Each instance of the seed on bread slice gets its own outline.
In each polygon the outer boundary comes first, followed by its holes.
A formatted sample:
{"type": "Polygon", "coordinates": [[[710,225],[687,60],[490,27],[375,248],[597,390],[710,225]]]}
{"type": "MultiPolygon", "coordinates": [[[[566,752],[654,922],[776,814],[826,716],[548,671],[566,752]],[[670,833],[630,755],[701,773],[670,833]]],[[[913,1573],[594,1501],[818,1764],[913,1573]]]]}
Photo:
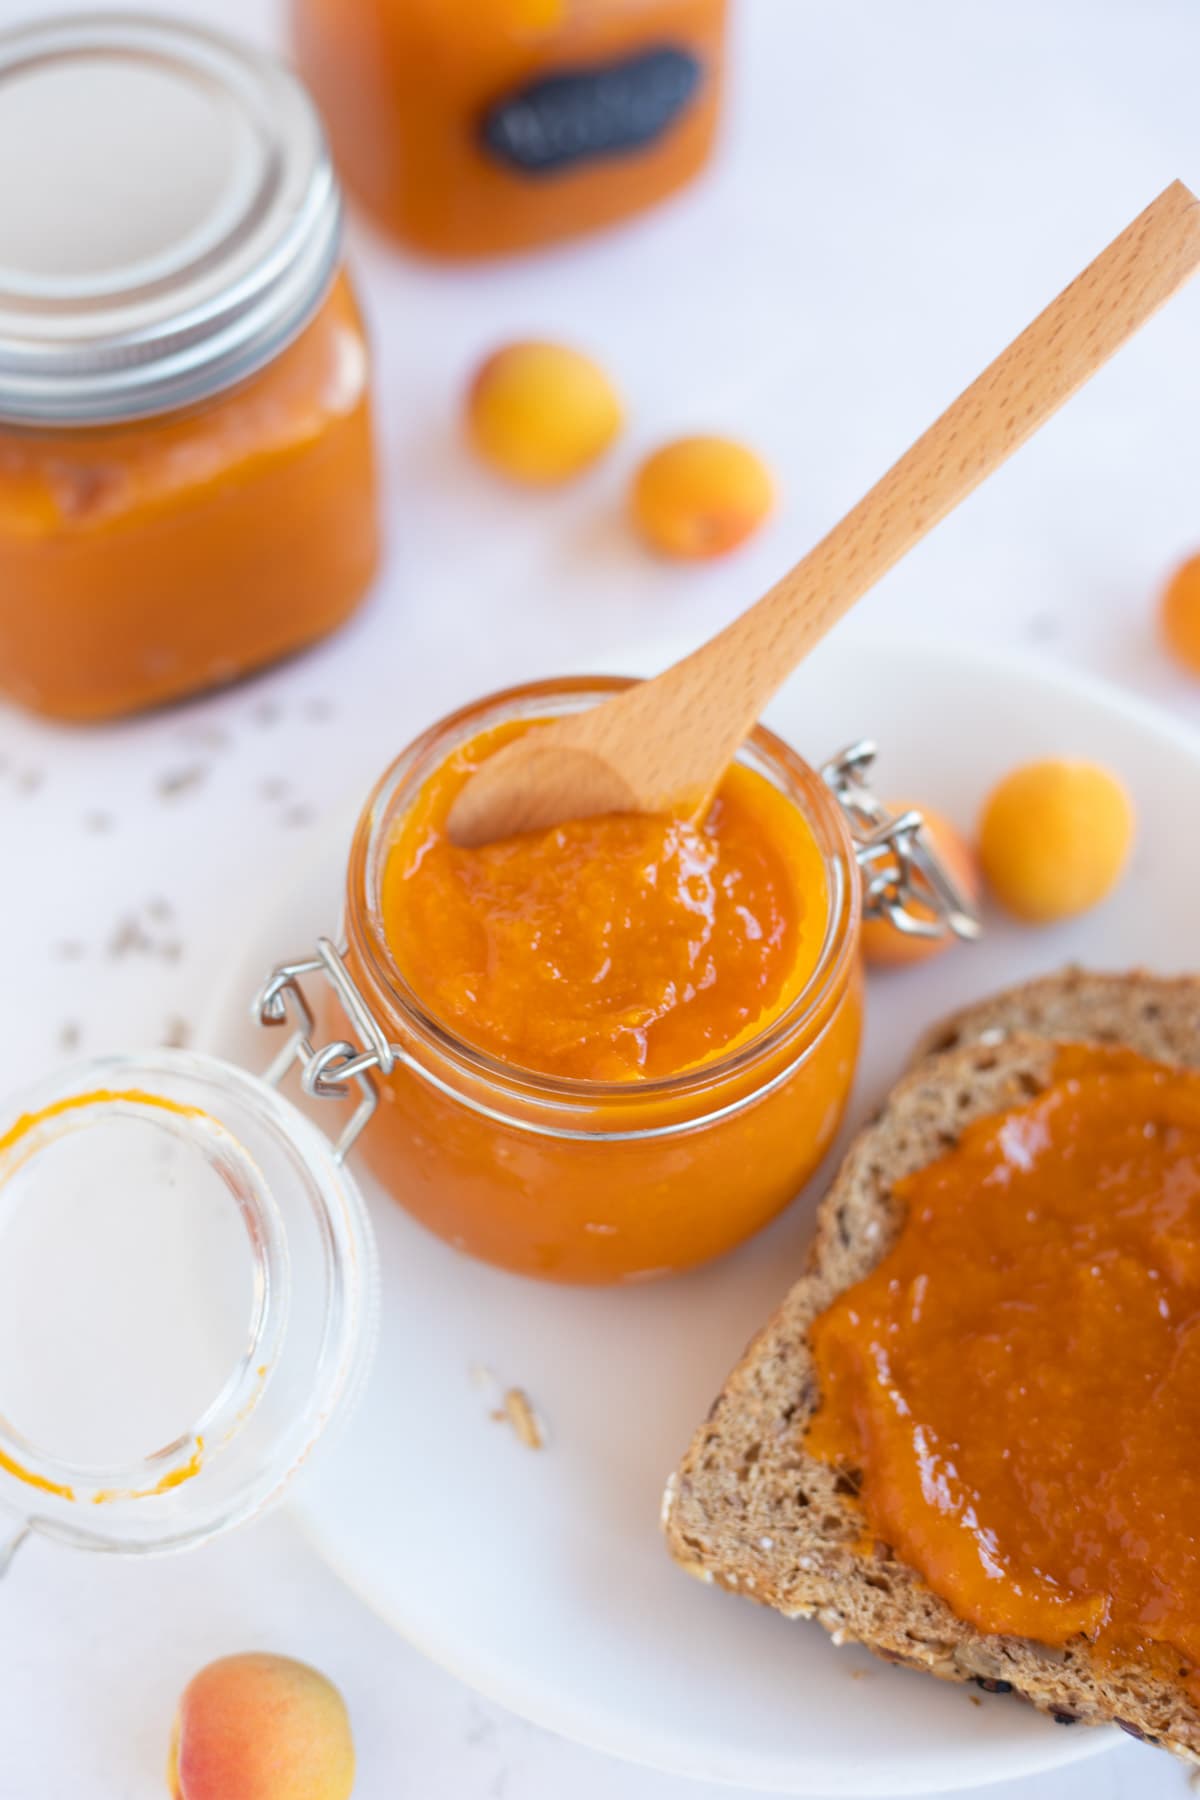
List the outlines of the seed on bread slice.
{"type": "MultiPolygon", "coordinates": [[[[1179,1679],[1134,1660],[1101,1662],[1083,1637],[1060,1649],[1009,1636],[983,1634],[963,1620],[881,1541],[863,1550],[858,1470],[834,1468],[806,1454],[803,1433],[820,1400],[808,1336],[810,1325],[840,1292],[869,1273],[893,1245],[904,1221],[894,1184],[948,1151],[970,1121],[1028,1102],[1052,1081],[1057,1049],[1050,1036],[1021,1035],[1015,1028],[1021,1012],[1015,993],[966,1013],[947,1030],[954,1047],[931,1053],[893,1090],[878,1118],[858,1136],[821,1207],[806,1271],[735,1369],[668,1486],[663,1516],[670,1552],[686,1570],[798,1618],[815,1618],[838,1642],[858,1641],[884,1658],[951,1679],[1018,1693],[1062,1723],[1115,1721],[1131,1734],[1200,1760],[1200,1710],[1179,1679]]],[[[1057,1040],[1109,1035],[1109,1023],[1124,1011],[1129,1041],[1151,1057],[1200,1066],[1200,1014],[1193,986],[1190,1042],[1181,1010],[1152,977],[1084,977],[1062,976],[1056,999],[1045,982],[1019,991],[1042,1026],[1053,1020],[1057,1040]],[[1066,998],[1068,991],[1081,1003],[1075,1030],[1066,998]],[[1154,1021],[1144,1009],[1161,1001],[1165,1011],[1154,1021]],[[1110,983],[1124,980],[1124,1002],[1110,983]]]]}

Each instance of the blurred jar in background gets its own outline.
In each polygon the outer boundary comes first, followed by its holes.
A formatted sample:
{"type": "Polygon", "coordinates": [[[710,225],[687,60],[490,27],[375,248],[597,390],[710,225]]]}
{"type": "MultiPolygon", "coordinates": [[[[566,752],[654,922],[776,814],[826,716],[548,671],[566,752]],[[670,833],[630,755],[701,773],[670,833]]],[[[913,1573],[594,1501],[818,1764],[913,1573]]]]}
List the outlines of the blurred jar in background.
{"type": "Polygon", "coordinates": [[[324,113],[341,175],[382,226],[405,243],[436,256],[473,257],[526,249],[615,222],[647,207],[685,184],[702,168],[711,151],[721,91],[727,0],[292,0],[297,60],[324,113]]]}
{"type": "Polygon", "coordinates": [[[349,616],[371,581],[379,548],[365,334],[341,259],[341,201],[319,119],[305,91],[280,64],[219,36],[148,17],[80,14],[0,36],[0,167],[22,173],[0,187],[0,694],[63,719],[101,719],[163,702],[242,675],[323,635],[349,616]]]}

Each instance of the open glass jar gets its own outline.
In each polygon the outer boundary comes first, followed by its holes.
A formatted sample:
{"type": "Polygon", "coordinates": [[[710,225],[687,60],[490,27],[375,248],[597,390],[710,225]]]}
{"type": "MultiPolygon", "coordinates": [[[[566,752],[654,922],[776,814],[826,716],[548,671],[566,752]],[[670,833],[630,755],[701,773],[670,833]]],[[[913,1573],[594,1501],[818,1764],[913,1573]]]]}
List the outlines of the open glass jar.
{"type": "Polygon", "coordinates": [[[967,908],[921,840],[919,814],[890,818],[870,796],[862,778],[868,755],[860,747],[819,775],[772,733],[759,728],[740,754],[801,812],[821,851],[829,902],[827,927],[814,970],[791,1005],[736,1050],[675,1077],[639,1081],[599,1082],[547,1076],[501,1062],[465,1041],[427,1010],[405,979],[389,948],[381,903],[384,864],[399,822],[426,780],[461,744],[511,720],[545,717],[593,705],[626,683],[597,679],[542,682],[508,691],[464,708],[425,734],[385,773],[361,814],[349,858],[341,950],[326,942],[319,957],[283,968],[264,999],[263,1018],[281,1018],[305,975],[336,968],[336,994],[319,1000],[314,1014],[330,1044],[314,1052],[312,1008],[303,1017],[308,1063],[320,1086],[335,1085],[339,1068],[369,1077],[380,1102],[363,1142],[363,1157],[383,1187],[428,1227],[460,1249],[507,1269],[556,1281],[602,1283],[654,1278],[712,1259],[751,1236],[794,1198],[833,1141],[852,1082],[862,1024],[859,930],[864,906],[891,913],[902,929],[974,933],[967,908]],[[931,905],[936,922],[908,913],[913,897],[931,905]]]}
{"type": "Polygon", "coordinates": [[[705,165],[714,135],[722,86],[726,0],[291,0],[298,62],[326,117],[343,178],[380,224],[410,246],[439,256],[472,257],[531,248],[630,216],[682,186],[705,165]]]}
{"type": "Polygon", "coordinates": [[[304,88],[276,61],[206,31],[148,17],[95,14],[54,19],[0,35],[0,166],[21,176],[0,182],[0,693],[46,715],[96,720],[164,702],[244,674],[330,632],[358,605],[377,567],[378,531],[366,337],[341,257],[342,206],[320,123],[304,88]]]}
{"type": "Polygon", "coordinates": [[[505,1268],[558,1281],[611,1282],[660,1276],[718,1255],[750,1235],[792,1199],[831,1141],[852,1081],[861,1019],[858,931],[864,912],[889,914],[899,929],[973,936],[978,928],[922,840],[919,814],[887,815],[864,785],[871,749],[859,745],[817,773],[771,732],[757,730],[741,756],[803,814],[821,851],[830,904],[818,960],[802,992],[756,1037],[688,1074],[666,1080],[609,1084],[548,1078],[489,1059],[424,1011],[392,961],[379,907],[383,863],[396,826],[427,776],[482,727],[594,705],[624,682],[576,679],[532,684],[477,702],[436,725],[398,758],[366,800],[348,862],[343,941],[320,939],[311,955],[275,968],[254,1002],[260,1023],[290,1029],[265,1075],[184,1050],[102,1058],[62,1071],[0,1106],[0,1516],[10,1519],[9,1547],[32,1529],[77,1547],[139,1554],[187,1547],[254,1516],[275,1499],[351,1405],[370,1359],[378,1308],[373,1232],[346,1157],[358,1139],[379,1182],[430,1229],[459,1248],[505,1268]],[[309,1100],[354,1104],[335,1143],[280,1088],[295,1073],[309,1100]]]}

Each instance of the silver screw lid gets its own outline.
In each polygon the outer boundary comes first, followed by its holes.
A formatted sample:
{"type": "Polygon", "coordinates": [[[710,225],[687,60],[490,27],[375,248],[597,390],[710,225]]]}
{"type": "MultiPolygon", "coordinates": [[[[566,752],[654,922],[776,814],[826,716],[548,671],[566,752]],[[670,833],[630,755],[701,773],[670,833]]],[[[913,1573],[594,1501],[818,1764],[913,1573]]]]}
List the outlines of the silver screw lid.
{"type": "Polygon", "coordinates": [[[0,34],[0,209],[0,422],[58,425],[102,423],[160,413],[209,397],[264,366],[304,327],[329,286],[340,252],[341,200],[320,121],[304,87],[276,60],[209,31],[148,15],[69,15],[0,34]]]}

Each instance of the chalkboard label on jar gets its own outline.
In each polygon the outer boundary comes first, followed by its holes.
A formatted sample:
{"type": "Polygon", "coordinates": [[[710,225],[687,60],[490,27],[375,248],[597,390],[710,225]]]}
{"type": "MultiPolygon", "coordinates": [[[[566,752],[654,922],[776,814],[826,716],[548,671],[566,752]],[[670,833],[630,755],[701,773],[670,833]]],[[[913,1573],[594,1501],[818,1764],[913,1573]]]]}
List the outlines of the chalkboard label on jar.
{"type": "Polygon", "coordinates": [[[550,175],[591,160],[631,153],[650,145],[667,130],[691,100],[701,81],[702,67],[695,56],[677,47],[661,46],[600,67],[559,71],[542,77],[500,99],[486,112],[481,125],[482,142],[491,154],[514,169],[530,175],[550,175]]]}

